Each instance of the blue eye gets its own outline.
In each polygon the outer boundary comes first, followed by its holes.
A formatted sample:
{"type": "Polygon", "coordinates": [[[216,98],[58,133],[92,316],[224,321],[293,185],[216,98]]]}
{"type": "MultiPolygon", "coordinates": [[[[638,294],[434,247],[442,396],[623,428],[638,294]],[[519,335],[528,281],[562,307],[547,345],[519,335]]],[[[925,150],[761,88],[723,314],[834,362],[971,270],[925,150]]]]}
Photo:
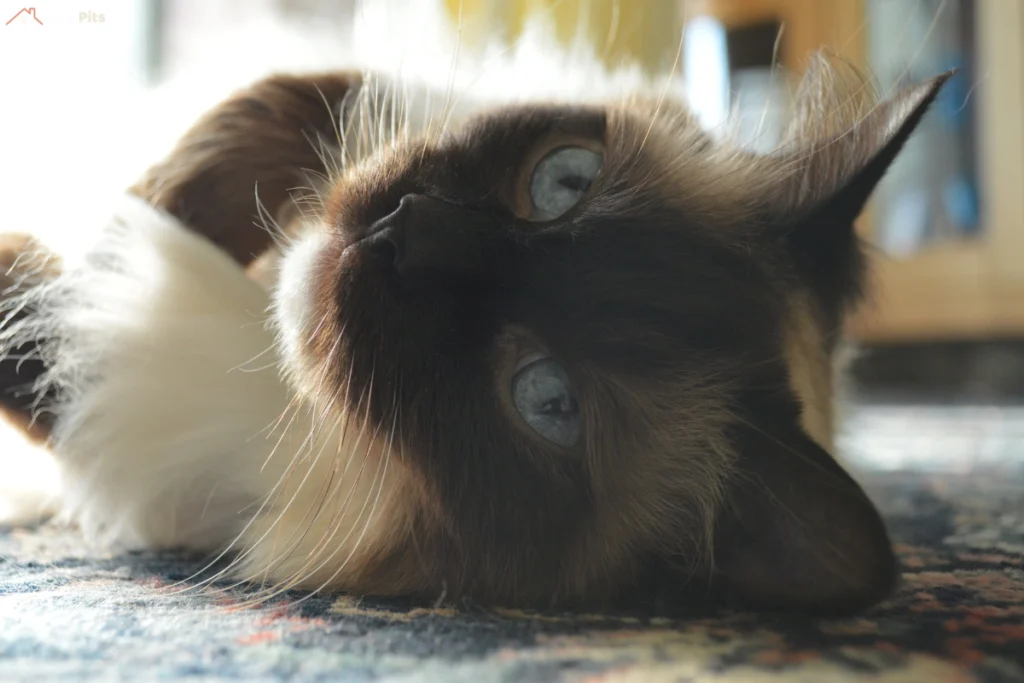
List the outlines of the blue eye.
{"type": "Polygon", "coordinates": [[[581,424],[578,402],[568,377],[563,367],[551,358],[544,358],[526,365],[514,377],[512,383],[512,399],[517,411],[529,426],[542,437],[555,444],[566,447],[574,446],[579,440],[581,424]]]}
{"type": "Polygon", "coordinates": [[[603,159],[601,154],[582,147],[562,147],[551,152],[538,163],[533,172],[530,182],[530,197],[537,220],[551,220],[562,215],[574,207],[584,196],[600,170],[603,159]]]}

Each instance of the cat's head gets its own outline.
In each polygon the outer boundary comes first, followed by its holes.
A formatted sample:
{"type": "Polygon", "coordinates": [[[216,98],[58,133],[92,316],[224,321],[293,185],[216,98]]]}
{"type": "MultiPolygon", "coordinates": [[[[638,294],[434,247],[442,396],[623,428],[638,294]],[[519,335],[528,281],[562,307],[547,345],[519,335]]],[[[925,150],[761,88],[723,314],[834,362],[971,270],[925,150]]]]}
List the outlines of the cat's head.
{"type": "MultiPolygon", "coordinates": [[[[945,76],[875,103],[863,78],[822,58],[805,78],[787,137],[774,154],[757,156],[707,135],[674,97],[626,98],[606,103],[518,104],[486,109],[418,134],[388,136],[392,120],[360,115],[365,130],[345,141],[379,140],[326,182],[312,215],[292,221],[296,235],[283,254],[274,310],[286,370],[298,393],[318,409],[318,424],[342,425],[347,437],[324,476],[366,476],[368,484],[353,487],[367,500],[345,501],[373,517],[343,536],[358,535],[357,550],[329,553],[331,521],[302,518],[324,560],[310,583],[378,593],[439,593],[507,604],[602,602],[654,587],[711,586],[746,605],[803,610],[839,610],[870,604],[888,594],[898,573],[886,530],[871,502],[832,457],[832,359],[843,319],[863,291],[864,258],[853,221],[940,88],[945,76]]],[[[214,111],[139,188],[152,201],[170,207],[236,255],[251,254],[259,238],[248,226],[253,185],[266,197],[285,197],[300,165],[318,170],[308,131],[332,132],[324,113],[334,97],[374,113],[380,92],[336,75],[270,80],[214,111]]],[[[282,198],[266,208],[288,218],[282,198]]]]}
{"type": "Polygon", "coordinates": [[[405,493],[391,500],[402,528],[379,536],[374,583],[399,590],[459,592],[487,601],[541,603],[551,599],[599,599],[636,587],[657,566],[660,580],[708,579],[749,604],[798,609],[840,609],[870,603],[888,594],[897,569],[885,528],[869,499],[831,457],[831,358],[844,314],[863,291],[863,255],[853,225],[871,192],[941,86],[941,78],[873,106],[852,105],[825,62],[806,81],[795,128],[777,153],[758,157],[713,141],[676,102],[639,99],[604,105],[514,105],[478,113],[440,136],[399,140],[347,169],[331,182],[322,213],[285,256],[276,310],[291,374],[300,390],[365,422],[390,458],[405,493]]]}

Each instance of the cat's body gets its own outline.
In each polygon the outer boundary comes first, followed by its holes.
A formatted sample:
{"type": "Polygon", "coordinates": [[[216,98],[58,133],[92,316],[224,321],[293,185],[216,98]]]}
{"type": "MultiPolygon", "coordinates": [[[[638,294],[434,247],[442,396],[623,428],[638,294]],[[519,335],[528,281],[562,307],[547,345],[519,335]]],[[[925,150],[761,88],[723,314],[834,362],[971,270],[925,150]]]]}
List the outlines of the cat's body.
{"type": "Polygon", "coordinates": [[[0,364],[5,389],[38,382],[28,395],[6,393],[5,409],[22,420],[42,402],[52,401],[56,419],[39,423],[63,468],[62,510],[69,519],[108,542],[232,552],[240,576],[276,588],[344,589],[360,593],[442,595],[503,604],[606,604],[648,590],[653,577],[669,586],[710,585],[747,605],[833,611],[871,604],[891,590],[897,571],[883,524],[868,499],[832,458],[834,356],[843,320],[863,289],[863,258],[852,221],[941,84],[939,79],[872,107],[859,81],[846,82],[823,60],[808,77],[789,142],[774,155],[755,156],[708,137],[673,96],[492,106],[462,102],[433,118],[392,116],[377,104],[386,90],[348,73],[262,81],[211,112],[132,191],[106,239],[83,265],[10,290],[19,312],[7,327],[10,348],[41,355],[42,362],[18,367],[15,355],[0,364]],[[288,196],[308,172],[321,175],[318,201],[302,210],[288,196]],[[283,227],[283,246],[253,224],[257,189],[264,210],[283,227]],[[336,141],[339,110],[347,149],[322,156],[315,140],[336,141]]]}

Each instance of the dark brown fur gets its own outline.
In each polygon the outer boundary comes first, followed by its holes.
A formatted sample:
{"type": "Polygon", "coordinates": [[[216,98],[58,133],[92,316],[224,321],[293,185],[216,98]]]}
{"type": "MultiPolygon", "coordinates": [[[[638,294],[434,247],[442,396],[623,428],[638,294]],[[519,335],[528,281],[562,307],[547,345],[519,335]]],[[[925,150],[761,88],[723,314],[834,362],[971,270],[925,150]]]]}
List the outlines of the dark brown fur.
{"type": "MultiPolygon", "coordinates": [[[[806,393],[796,387],[798,375],[830,387],[831,357],[843,318],[864,289],[864,259],[852,222],[940,86],[942,79],[900,95],[806,145],[764,159],[719,149],[674,105],[637,102],[606,107],[510,107],[482,114],[446,138],[409,141],[334,178],[325,196],[319,229],[330,234],[309,284],[318,308],[303,351],[306,374],[328,372],[320,400],[340,398],[351,412],[366,410],[379,430],[395,425],[407,495],[399,525],[387,544],[365,556],[356,591],[461,595],[487,603],[574,605],[636,599],[652,589],[710,588],[744,605],[810,611],[844,611],[877,602],[890,592],[898,572],[884,525],[868,498],[830,455],[830,424],[811,434],[806,393]],[[523,345],[541,347],[566,366],[581,396],[585,435],[577,448],[557,449],[526,430],[507,402],[508,375],[523,345]],[[585,140],[604,149],[603,170],[587,199],[558,221],[539,225],[523,218],[517,190],[532,158],[560,140],[585,140]],[[360,241],[375,222],[396,211],[405,197],[400,246],[417,256],[406,271],[394,269],[394,248],[360,241]],[[793,351],[796,338],[816,346],[807,358],[793,351]]],[[[271,215],[291,217],[289,192],[305,172],[328,173],[306,137],[335,129],[327,103],[343,101],[354,77],[330,76],[266,80],[211,112],[134,190],[174,214],[248,265],[272,244],[255,225],[255,185],[271,215]]]]}

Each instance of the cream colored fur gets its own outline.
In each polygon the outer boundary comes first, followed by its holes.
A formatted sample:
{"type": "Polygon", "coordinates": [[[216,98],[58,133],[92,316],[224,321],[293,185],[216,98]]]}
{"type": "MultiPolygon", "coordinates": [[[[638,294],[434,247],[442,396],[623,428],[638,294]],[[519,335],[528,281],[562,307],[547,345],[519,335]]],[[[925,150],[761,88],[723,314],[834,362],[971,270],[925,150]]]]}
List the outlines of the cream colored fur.
{"type": "Polygon", "coordinates": [[[56,360],[51,379],[70,389],[53,441],[62,469],[61,512],[99,540],[136,546],[185,544],[212,547],[240,529],[239,509],[257,499],[265,487],[259,469],[271,446],[263,434],[288,405],[289,394],[274,372],[246,372],[246,363],[273,363],[273,335],[263,325],[267,294],[218,249],[139,200],[126,197],[97,248],[83,261],[38,295],[42,315],[19,333],[29,335],[41,330],[59,335],[46,353],[56,360]]]}
{"type": "Polygon", "coordinates": [[[53,340],[44,353],[54,363],[50,380],[70,389],[51,445],[61,466],[60,514],[102,544],[132,547],[184,546],[215,551],[232,547],[243,552],[238,561],[247,577],[271,572],[271,579],[305,585],[338,575],[361,548],[377,545],[376,534],[391,534],[392,526],[375,525],[395,498],[396,467],[388,472],[390,436],[368,431],[355,415],[342,424],[294,397],[279,372],[275,333],[267,326],[268,293],[214,245],[137,199],[126,196],[100,242],[84,261],[35,296],[41,315],[17,332],[30,337],[44,331],[53,340]],[[293,533],[310,526],[310,534],[293,533]]]}

